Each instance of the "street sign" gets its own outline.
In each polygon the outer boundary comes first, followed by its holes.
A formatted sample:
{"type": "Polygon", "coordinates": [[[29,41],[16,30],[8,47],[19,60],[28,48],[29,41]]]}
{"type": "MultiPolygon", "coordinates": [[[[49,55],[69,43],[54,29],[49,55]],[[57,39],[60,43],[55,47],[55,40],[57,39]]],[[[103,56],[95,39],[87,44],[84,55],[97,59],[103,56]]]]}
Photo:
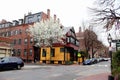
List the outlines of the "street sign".
{"type": "Polygon", "coordinates": [[[116,45],[116,49],[119,50],[120,50],[120,42],[117,42],[116,45]]]}
{"type": "Polygon", "coordinates": [[[120,40],[112,40],[113,44],[114,43],[120,42],[120,40]]]}

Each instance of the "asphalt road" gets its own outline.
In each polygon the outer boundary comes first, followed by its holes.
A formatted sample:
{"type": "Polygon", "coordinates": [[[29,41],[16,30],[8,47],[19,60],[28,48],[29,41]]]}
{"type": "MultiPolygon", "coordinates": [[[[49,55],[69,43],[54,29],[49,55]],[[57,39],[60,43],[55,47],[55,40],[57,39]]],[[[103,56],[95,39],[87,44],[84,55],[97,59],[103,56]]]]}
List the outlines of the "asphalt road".
{"type": "Polygon", "coordinates": [[[87,66],[79,65],[24,65],[26,66],[22,69],[20,70],[14,70],[4,71],[0,72],[0,80],[77,80],[78,78],[82,78],[93,75],[101,73],[106,73],[106,72],[110,73],[110,63],[108,60],[107,62],[103,62],[92,65],[87,66]]]}

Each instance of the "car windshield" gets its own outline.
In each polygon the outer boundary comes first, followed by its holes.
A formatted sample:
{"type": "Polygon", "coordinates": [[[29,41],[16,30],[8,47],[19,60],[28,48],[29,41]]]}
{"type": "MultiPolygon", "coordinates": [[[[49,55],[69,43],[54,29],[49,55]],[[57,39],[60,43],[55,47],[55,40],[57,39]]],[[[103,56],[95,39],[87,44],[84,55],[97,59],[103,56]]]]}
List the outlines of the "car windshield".
{"type": "Polygon", "coordinates": [[[1,61],[8,62],[9,60],[9,58],[7,57],[5,57],[1,59],[1,61]]]}

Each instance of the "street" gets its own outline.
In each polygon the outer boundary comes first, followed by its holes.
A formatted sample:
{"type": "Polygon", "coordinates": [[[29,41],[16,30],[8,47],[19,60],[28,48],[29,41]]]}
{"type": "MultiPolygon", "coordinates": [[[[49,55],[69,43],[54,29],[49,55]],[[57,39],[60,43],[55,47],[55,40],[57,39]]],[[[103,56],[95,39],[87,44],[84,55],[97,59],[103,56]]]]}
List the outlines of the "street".
{"type": "Polygon", "coordinates": [[[2,71],[0,73],[0,80],[86,80],[83,78],[85,78],[92,75],[96,75],[102,73],[110,73],[110,61],[105,61],[107,62],[101,62],[96,64],[83,66],[84,65],[76,65],[78,64],[72,65],[25,65],[25,67],[20,70],[16,70],[2,71]]]}

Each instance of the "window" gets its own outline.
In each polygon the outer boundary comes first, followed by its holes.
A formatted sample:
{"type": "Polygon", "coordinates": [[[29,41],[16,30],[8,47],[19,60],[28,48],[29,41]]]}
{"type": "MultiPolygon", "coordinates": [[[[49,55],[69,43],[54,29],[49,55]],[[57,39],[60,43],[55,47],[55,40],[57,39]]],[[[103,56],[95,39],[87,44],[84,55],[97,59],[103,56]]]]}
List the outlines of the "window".
{"type": "Polygon", "coordinates": [[[28,23],[32,23],[33,19],[32,17],[28,17],[28,23]]]}
{"type": "Polygon", "coordinates": [[[55,57],[55,49],[53,48],[51,48],[51,57],[55,57]]]}
{"type": "Polygon", "coordinates": [[[24,44],[27,44],[28,41],[25,37],[24,42],[24,44]]]}
{"type": "Polygon", "coordinates": [[[17,50],[15,49],[13,49],[13,55],[16,55],[17,54],[17,50]]]}
{"type": "Polygon", "coordinates": [[[17,53],[19,57],[21,54],[21,49],[18,49],[18,53],[17,53]]]}
{"type": "Polygon", "coordinates": [[[22,30],[20,28],[19,30],[19,34],[22,34],[22,30]]]}
{"type": "Polygon", "coordinates": [[[16,38],[14,41],[14,46],[16,43],[16,38]]]}
{"type": "Polygon", "coordinates": [[[37,21],[39,22],[41,17],[40,16],[39,14],[37,17],[37,21]]]}
{"type": "Polygon", "coordinates": [[[19,39],[18,42],[19,46],[21,43],[21,39],[19,39]]]}
{"type": "Polygon", "coordinates": [[[60,48],[60,52],[64,52],[64,48],[60,48]]]}
{"type": "Polygon", "coordinates": [[[67,43],[70,43],[70,39],[71,38],[67,37],[67,43]]]}
{"type": "Polygon", "coordinates": [[[6,38],[8,36],[8,32],[6,32],[6,38]]]}
{"type": "Polygon", "coordinates": [[[43,48],[42,57],[46,57],[46,50],[44,49],[43,48]]]}
{"type": "Polygon", "coordinates": [[[11,32],[9,30],[8,32],[8,36],[11,36],[11,32]]]}
{"type": "Polygon", "coordinates": [[[19,34],[18,33],[17,29],[16,31],[15,29],[15,35],[19,34]]]}
{"type": "Polygon", "coordinates": [[[11,32],[11,36],[14,34],[12,30],[11,32]]]}
{"type": "Polygon", "coordinates": [[[27,54],[27,50],[25,48],[24,50],[24,56],[28,55],[27,54]]]}
{"type": "Polygon", "coordinates": [[[33,42],[33,38],[30,38],[30,44],[34,43],[33,42]]]}
{"type": "Polygon", "coordinates": [[[29,28],[25,29],[25,33],[27,34],[28,33],[28,29],[29,28]]]}
{"type": "Polygon", "coordinates": [[[30,49],[30,56],[32,56],[32,49],[30,49]]]}
{"type": "Polygon", "coordinates": [[[76,45],[79,46],[79,43],[76,39],[76,45]]]}
{"type": "Polygon", "coordinates": [[[3,23],[1,27],[4,28],[4,24],[3,23]]]}

